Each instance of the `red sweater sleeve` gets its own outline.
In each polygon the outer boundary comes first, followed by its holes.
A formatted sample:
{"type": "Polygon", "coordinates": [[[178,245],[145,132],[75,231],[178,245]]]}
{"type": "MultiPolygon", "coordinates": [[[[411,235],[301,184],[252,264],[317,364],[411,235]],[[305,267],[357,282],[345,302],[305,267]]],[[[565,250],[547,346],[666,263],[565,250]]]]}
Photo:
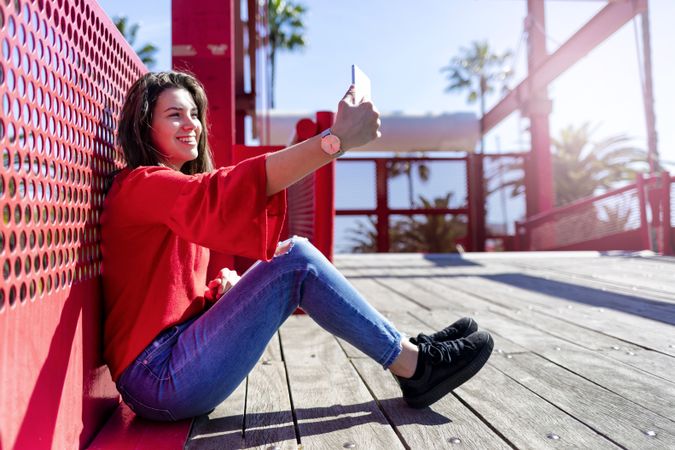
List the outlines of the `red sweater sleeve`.
{"type": "Polygon", "coordinates": [[[167,226],[181,238],[216,251],[257,259],[272,259],[280,235],[286,208],[286,199],[284,191],[270,197],[266,195],[266,173],[265,166],[266,154],[243,161],[235,166],[221,168],[209,173],[189,175],[164,167],[140,167],[131,171],[123,184],[124,207],[114,213],[124,215],[117,218],[130,226],[160,224],[167,226]]]}

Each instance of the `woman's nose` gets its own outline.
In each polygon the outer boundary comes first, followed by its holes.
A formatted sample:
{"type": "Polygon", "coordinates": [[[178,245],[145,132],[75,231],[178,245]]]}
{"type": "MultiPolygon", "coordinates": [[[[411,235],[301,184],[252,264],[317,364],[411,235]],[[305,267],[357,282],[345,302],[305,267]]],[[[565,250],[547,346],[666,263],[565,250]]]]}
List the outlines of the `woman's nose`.
{"type": "Polygon", "coordinates": [[[183,120],[182,127],[187,130],[190,130],[195,129],[199,126],[199,122],[195,123],[195,121],[190,118],[187,118],[183,120]]]}

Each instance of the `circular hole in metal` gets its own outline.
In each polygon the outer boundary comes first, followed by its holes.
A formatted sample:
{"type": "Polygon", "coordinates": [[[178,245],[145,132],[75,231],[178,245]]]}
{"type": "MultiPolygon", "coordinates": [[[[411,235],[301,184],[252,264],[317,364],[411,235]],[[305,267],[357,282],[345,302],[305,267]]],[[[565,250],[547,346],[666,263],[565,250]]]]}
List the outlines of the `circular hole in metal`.
{"type": "Polygon", "coordinates": [[[20,277],[20,276],[22,272],[22,262],[20,258],[17,258],[14,263],[14,274],[16,278],[20,277]]]}
{"type": "Polygon", "coordinates": [[[17,241],[16,237],[16,233],[12,231],[9,236],[8,245],[9,243],[9,251],[13,253],[16,248],[17,241]]]}
{"type": "Polygon", "coordinates": [[[9,296],[8,294],[9,299],[9,303],[10,307],[14,306],[14,305],[16,301],[16,288],[13,286],[11,286],[9,290],[9,296]]]}

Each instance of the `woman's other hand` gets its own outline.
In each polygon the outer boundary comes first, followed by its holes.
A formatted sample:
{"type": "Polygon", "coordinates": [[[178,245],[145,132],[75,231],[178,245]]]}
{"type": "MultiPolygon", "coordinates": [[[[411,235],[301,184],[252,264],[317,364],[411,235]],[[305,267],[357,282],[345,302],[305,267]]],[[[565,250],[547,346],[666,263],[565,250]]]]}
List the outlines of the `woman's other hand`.
{"type": "Polygon", "coordinates": [[[209,282],[207,286],[208,290],[206,291],[205,296],[208,300],[215,301],[228,291],[238,282],[241,277],[234,271],[227,268],[222,268],[217,277],[209,282]]]}
{"type": "Polygon", "coordinates": [[[355,86],[351,85],[344,97],[339,103],[337,112],[334,124],[331,128],[332,133],[340,138],[343,150],[347,150],[364,145],[381,136],[380,128],[381,122],[379,117],[379,113],[371,101],[360,101],[358,104],[355,95],[355,86]]]}

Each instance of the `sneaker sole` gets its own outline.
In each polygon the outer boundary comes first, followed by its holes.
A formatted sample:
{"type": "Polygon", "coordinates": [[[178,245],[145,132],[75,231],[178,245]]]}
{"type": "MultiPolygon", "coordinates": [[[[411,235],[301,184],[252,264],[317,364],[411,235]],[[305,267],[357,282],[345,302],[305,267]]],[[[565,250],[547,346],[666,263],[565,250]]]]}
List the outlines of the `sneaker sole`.
{"type": "Polygon", "coordinates": [[[463,369],[452,376],[447,378],[428,391],[415,397],[408,397],[404,399],[411,408],[421,409],[427,407],[439,400],[450,392],[464,383],[478,373],[488,360],[492,352],[494,344],[491,335],[479,354],[463,369]]]}

